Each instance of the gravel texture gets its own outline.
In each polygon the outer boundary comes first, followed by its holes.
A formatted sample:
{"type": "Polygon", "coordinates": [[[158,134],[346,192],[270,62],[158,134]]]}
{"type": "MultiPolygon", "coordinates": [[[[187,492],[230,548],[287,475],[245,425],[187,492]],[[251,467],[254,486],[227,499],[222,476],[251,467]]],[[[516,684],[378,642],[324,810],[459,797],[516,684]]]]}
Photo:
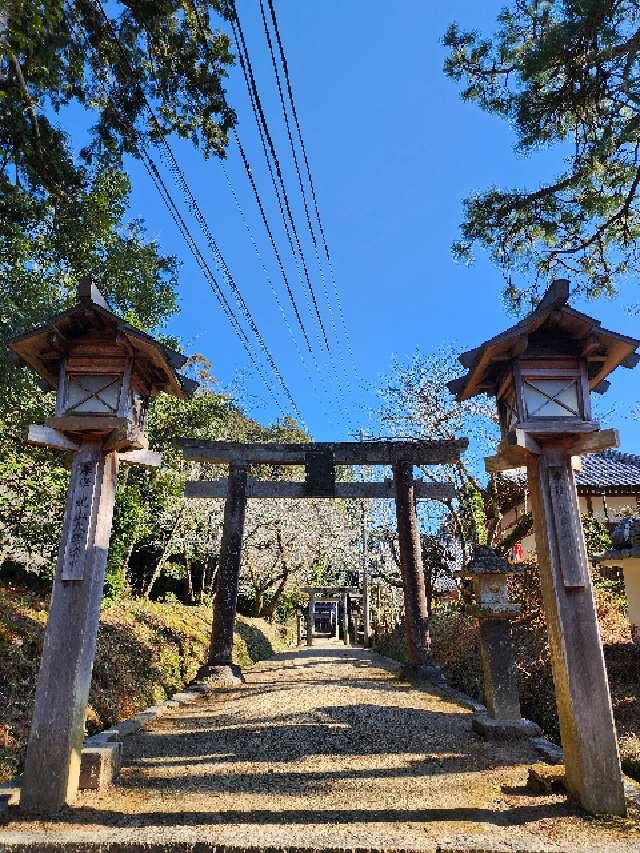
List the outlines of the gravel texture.
{"type": "Polygon", "coordinates": [[[498,851],[639,851],[640,827],[634,816],[628,819],[588,818],[561,794],[533,795],[526,787],[529,766],[541,760],[530,742],[484,743],[471,731],[471,712],[431,688],[402,681],[393,662],[361,648],[348,649],[335,641],[323,641],[312,648],[283,653],[250,669],[243,686],[222,688],[190,705],[175,709],[125,740],[121,781],[106,793],[83,792],[76,805],[47,822],[35,822],[15,812],[0,833],[0,850],[22,850],[55,849],[63,841],[69,850],[203,849],[215,846],[341,850],[348,849],[498,851]]]}

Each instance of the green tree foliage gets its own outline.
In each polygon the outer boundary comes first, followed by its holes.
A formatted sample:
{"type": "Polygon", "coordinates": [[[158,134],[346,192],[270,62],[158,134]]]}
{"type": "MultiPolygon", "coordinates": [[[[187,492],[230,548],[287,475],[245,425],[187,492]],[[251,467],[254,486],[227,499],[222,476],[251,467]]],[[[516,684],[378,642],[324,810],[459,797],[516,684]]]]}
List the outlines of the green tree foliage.
{"type": "Polygon", "coordinates": [[[439,586],[446,582],[451,582],[454,577],[453,573],[455,568],[454,555],[449,548],[447,542],[442,536],[429,533],[421,533],[421,549],[424,573],[427,611],[430,618],[432,614],[434,599],[437,594],[439,586]]]}
{"type": "Polygon", "coordinates": [[[634,0],[512,0],[498,17],[498,30],[490,40],[452,24],[443,40],[450,53],[445,62],[445,74],[463,84],[462,97],[505,119],[516,133],[518,151],[528,156],[541,147],[558,146],[565,165],[554,180],[532,189],[492,187],[467,199],[460,240],[453,247],[462,260],[470,260],[472,246],[479,243],[488,250],[507,278],[506,298],[517,311],[539,295],[544,281],[552,276],[569,277],[579,290],[590,297],[615,294],[617,277],[640,271],[637,243],[640,232],[640,168],[638,136],[640,125],[640,5],[634,0]],[[511,277],[519,272],[534,284],[518,285],[511,277]]]}
{"type": "Polygon", "coordinates": [[[582,516],[582,523],[586,546],[589,557],[600,555],[606,550],[611,547],[611,538],[608,527],[605,521],[595,516],[586,514],[582,516]]]}
{"type": "Polygon", "coordinates": [[[486,545],[488,537],[487,530],[487,521],[485,509],[485,501],[483,491],[476,482],[469,478],[464,483],[460,491],[459,495],[466,541],[470,546],[481,545],[486,545]]]}

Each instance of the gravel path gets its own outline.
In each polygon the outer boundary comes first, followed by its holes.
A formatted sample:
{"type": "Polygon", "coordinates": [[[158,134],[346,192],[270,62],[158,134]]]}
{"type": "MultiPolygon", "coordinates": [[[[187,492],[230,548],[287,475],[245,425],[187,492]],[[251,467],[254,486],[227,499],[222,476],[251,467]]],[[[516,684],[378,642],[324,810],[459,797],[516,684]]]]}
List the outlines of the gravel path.
{"type": "Polygon", "coordinates": [[[221,845],[331,849],[357,848],[429,850],[587,851],[640,850],[640,827],[636,821],[589,819],[567,803],[565,796],[532,796],[525,788],[528,766],[540,759],[528,743],[500,745],[482,742],[471,732],[471,713],[431,690],[400,681],[393,663],[371,652],[326,641],[320,646],[281,654],[250,669],[241,688],[225,688],[191,706],[182,708],[148,725],[140,735],[126,739],[124,767],[120,783],[105,794],[83,794],[74,808],[65,810],[56,821],[35,824],[15,819],[0,833],[0,850],[11,849],[2,844],[41,840],[75,841],[85,851],[98,841],[209,842],[221,845]]]}

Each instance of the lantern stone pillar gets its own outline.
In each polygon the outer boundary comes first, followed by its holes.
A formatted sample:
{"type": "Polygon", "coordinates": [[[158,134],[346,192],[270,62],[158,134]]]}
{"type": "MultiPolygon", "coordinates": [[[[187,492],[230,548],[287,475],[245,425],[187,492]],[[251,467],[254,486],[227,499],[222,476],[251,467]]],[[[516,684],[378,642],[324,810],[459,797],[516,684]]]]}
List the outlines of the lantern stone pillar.
{"type": "Polygon", "coordinates": [[[413,477],[413,467],[411,463],[400,462],[393,465],[393,478],[395,493],[396,515],[404,599],[404,622],[408,656],[411,670],[440,684],[444,681],[441,669],[435,665],[431,655],[431,643],[428,626],[428,616],[419,529],[415,505],[415,487],[413,477]]]}
{"type": "Polygon", "coordinates": [[[564,756],[567,787],[588,811],[623,815],[626,811],[617,738],[585,544],[581,525],[577,494],[570,452],[549,446],[539,455],[532,455],[528,462],[529,487],[533,510],[536,545],[544,604],[550,639],[551,658],[564,756]]]}
{"type": "Polygon", "coordinates": [[[154,467],[161,463],[160,455],[149,450],[143,430],[149,398],[162,391],[183,399],[196,385],[175,371],[187,359],[126,323],[110,310],[96,286],[86,279],[80,281],[77,306],[51,318],[39,328],[11,340],[8,345],[18,358],[38,374],[47,389],[57,392],[55,414],[43,425],[30,425],[27,442],[74,453],[62,533],[37,684],[21,794],[21,809],[44,816],[74,802],[78,789],[86,709],[88,701],[113,514],[119,461],[154,467]]]}
{"type": "Polygon", "coordinates": [[[75,799],[78,788],[86,709],[89,693],[112,522],[118,464],[117,452],[103,453],[99,444],[85,444],[74,455],[63,528],[36,690],[35,705],[25,763],[21,807],[26,811],[52,812],[75,799]]]}
{"type": "Polygon", "coordinates": [[[480,650],[483,668],[484,696],[488,714],[477,714],[472,721],[473,729],[487,739],[514,739],[539,735],[541,731],[536,724],[521,717],[521,713],[516,661],[513,646],[511,620],[520,610],[519,605],[510,601],[507,577],[516,569],[488,546],[477,546],[463,573],[472,583],[472,600],[465,605],[465,611],[479,620],[480,650]]]}
{"type": "Polygon", "coordinates": [[[349,645],[349,617],[348,594],[345,590],[342,595],[342,622],[343,642],[345,646],[349,645]]]}
{"type": "Polygon", "coordinates": [[[309,594],[309,598],[307,616],[307,644],[310,648],[313,644],[314,623],[315,609],[315,593],[311,591],[309,594]]]}
{"type": "Polygon", "coordinates": [[[227,497],[225,503],[219,568],[217,574],[210,647],[206,665],[200,668],[197,677],[198,681],[233,681],[243,677],[240,668],[232,662],[234,632],[237,608],[246,504],[247,496],[248,466],[232,464],[229,468],[227,497]]]}

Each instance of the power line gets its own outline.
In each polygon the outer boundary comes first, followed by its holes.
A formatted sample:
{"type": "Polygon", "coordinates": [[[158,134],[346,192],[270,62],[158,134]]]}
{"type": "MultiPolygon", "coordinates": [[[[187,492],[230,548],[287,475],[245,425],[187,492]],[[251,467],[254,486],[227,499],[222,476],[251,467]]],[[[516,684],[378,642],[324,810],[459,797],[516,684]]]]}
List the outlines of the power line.
{"type": "MultiPolygon", "coordinates": [[[[289,218],[299,250],[318,319],[322,330],[329,359],[329,368],[332,375],[334,386],[339,386],[337,372],[325,327],[319,312],[319,306],[312,288],[299,236],[295,225],[280,163],[262,105],[252,64],[242,26],[237,15],[237,9],[232,8],[231,24],[243,74],[255,118],[263,145],[263,149],[272,180],[275,182],[270,159],[274,161],[289,218]]],[[[331,311],[330,302],[322,270],[322,265],[317,249],[317,243],[311,222],[302,179],[296,154],[281,86],[277,73],[277,67],[271,44],[271,54],[279,90],[280,98],[299,181],[309,228],[327,302],[331,311]]],[[[343,405],[341,396],[337,393],[336,401],[343,420],[348,429],[350,419],[343,405]]],[[[344,373],[348,374],[341,351],[337,349],[344,373]]],[[[331,312],[331,323],[337,340],[338,334],[331,312]]],[[[314,364],[322,380],[324,374],[319,370],[314,357],[314,364]]],[[[278,185],[274,183],[278,200],[280,196],[278,185]]],[[[293,256],[296,260],[296,254],[290,241],[293,256]]],[[[284,219],[285,228],[288,222],[284,219]]]]}
{"type": "MultiPolygon", "coordinates": [[[[130,129],[138,141],[140,158],[146,170],[177,228],[183,238],[204,275],[217,299],[244,347],[248,356],[270,395],[282,413],[286,414],[258,363],[256,362],[250,347],[250,342],[226,297],[192,235],[153,159],[149,153],[142,137],[132,123],[127,122],[130,129]]],[[[75,26],[72,20],[71,27],[75,26]]]]}
{"type": "Polygon", "coordinates": [[[332,259],[330,254],[325,231],[320,214],[318,201],[309,161],[296,106],[290,77],[288,64],[274,6],[273,0],[267,0],[269,7],[276,40],[278,46],[291,109],[305,166],[315,212],[335,294],[338,307],[338,311],[345,334],[345,340],[350,357],[354,359],[351,341],[335,276],[332,259]]]}
{"type": "MultiPolygon", "coordinates": [[[[165,164],[182,190],[188,208],[198,222],[205,236],[206,241],[227,281],[232,290],[245,319],[260,345],[285,394],[298,418],[304,420],[298,406],[280,371],[249,309],[208,224],[169,143],[163,135],[162,128],[148,99],[141,86],[136,82],[137,86],[158,134],[160,144],[165,152],[168,162],[165,159],[165,164]]],[[[97,5],[116,45],[120,53],[124,55],[124,50],[121,46],[114,29],[113,23],[104,10],[101,0],[96,0],[97,5]]],[[[130,70],[132,70],[125,53],[125,58],[130,70]]]]}
{"type": "MultiPolygon", "coordinates": [[[[275,78],[281,107],[306,218],[308,231],[310,235],[328,309],[333,333],[338,343],[340,337],[337,327],[324,273],[316,236],[307,199],[307,195],[294,140],[284,95],[281,72],[276,59],[273,43],[265,11],[264,0],[260,0],[260,10],[264,32],[275,78]]],[[[309,162],[305,148],[288,72],[288,66],[273,6],[271,6],[273,28],[278,42],[281,63],[286,80],[289,97],[289,107],[295,120],[299,145],[305,159],[307,178],[313,196],[317,222],[321,233],[339,312],[344,332],[344,339],[351,363],[351,371],[357,370],[340,298],[320,217],[309,162]]],[[[342,347],[337,347],[337,355],[341,370],[350,386],[350,372],[346,365],[342,347]]]]}
{"type": "MultiPolygon", "coordinates": [[[[280,73],[276,59],[270,32],[267,22],[263,0],[260,0],[260,9],[263,26],[276,82],[282,112],[301,195],[308,229],[310,235],[319,272],[326,303],[328,307],[331,325],[336,341],[339,341],[339,335],[323,270],[323,265],[318,249],[318,243],[312,223],[306,192],[294,141],[284,96],[280,73]]],[[[341,369],[344,375],[348,378],[348,373],[342,350],[338,347],[337,351],[341,369]]],[[[337,371],[335,365],[333,370],[335,379],[337,382],[337,371]]]]}
{"type": "Polygon", "coordinates": [[[309,352],[312,352],[312,347],[293,293],[286,272],[279,250],[270,226],[246,153],[237,133],[234,130],[234,134],[245,172],[249,181],[264,225],[268,235],[288,294],[293,308],[296,319],[304,337],[309,352]]]}
{"type": "MultiPolygon", "coordinates": [[[[325,398],[330,399],[330,395],[326,384],[324,372],[320,370],[316,356],[313,350],[290,284],[279,249],[269,223],[265,208],[254,178],[252,169],[236,128],[232,132],[239,150],[240,156],[265,228],[270,241],[299,326],[302,332],[325,398]]],[[[314,393],[319,397],[313,374],[310,370],[301,351],[296,337],[288,321],[287,316],[261,254],[252,230],[227,171],[220,160],[221,167],[227,184],[263,271],[267,282],[295,348],[304,370],[308,373],[314,393]]],[[[187,0],[195,18],[203,45],[209,51],[209,37],[195,0],[187,0]]],[[[323,407],[327,420],[331,423],[332,417],[323,398],[323,407]]],[[[267,154],[267,165],[271,164],[267,154]]],[[[338,399],[338,409],[342,405],[338,399]]]]}
{"type": "Polygon", "coordinates": [[[309,233],[311,238],[325,296],[329,310],[334,334],[337,339],[338,335],[333,317],[333,313],[325,281],[315,233],[312,225],[309,208],[303,181],[285,102],[282,85],[264,9],[263,0],[260,0],[260,8],[262,20],[278,91],[280,102],[295,169],[297,176],[309,233]]]}
{"type": "Polygon", "coordinates": [[[218,283],[206,260],[202,255],[199,249],[156,166],[149,154],[144,150],[140,152],[143,164],[167,208],[170,215],[214,293],[245,349],[254,368],[262,380],[270,395],[282,413],[286,415],[272,388],[252,353],[249,340],[218,283]]]}
{"type": "MultiPolygon", "coordinates": [[[[236,129],[234,127],[232,133],[237,144],[245,172],[252,188],[256,202],[269,238],[278,264],[299,326],[301,330],[309,352],[312,351],[311,344],[292,290],[287,275],[280,253],[269,223],[252,171],[249,161],[236,129]]],[[[207,32],[195,0],[186,0],[193,12],[200,35],[200,39],[208,54],[209,52],[209,42],[207,32]]],[[[262,263],[258,249],[234,190],[223,166],[223,171],[229,187],[248,231],[258,257],[262,263]]],[[[265,268],[264,270],[269,284],[273,291],[276,300],[286,322],[286,316],[281,306],[276,292],[265,268]]]]}
{"type": "MultiPolygon", "coordinates": [[[[307,285],[326,348],[330,351],[330,346],[324,322],[322,318],[317,298],[310,277],[303,249],[292,212],[280,164],[270,131],[257,86],[253,69],[242,27],[234,0],[231,0],[230,6],[232,12],[231,25],[245,80],[254,109],[254,115],[257,122],[261,125],[277,174],[290,228],[293,235],[303,269],[307,285]]],[[[292,254],[296,257],[296,251],[291,241],[292,254]]]]}
{"type": "MultiPolygon", "coordinates": [[[[239,150],[245,172],[253,192],[256,203],[272,247],[297,320],[304,336],[306,345],[326,399],[331,398],[326,382],[325,373],[320,370],[316,356],[312,347],[285,270],[283,261],[269,222],[253,173],[248,157],[241,140],[238,131],[234,128],[232,132],[239,150]]],[[[287,316],[261,254],[251,227],[226,169],[220,160],[225,179],[262,269],[277,306],[281,313],[286,327],[304,369],[308,372],[314,393],[319,397],[313,374],[309,369],[295,336],[288,321],[287,316]]],[[[209,36],[195,0],[187,0],[189,6],[193,12],[203,45],[209,51],[209,36]]],[[[270,161],[264,143],[261,126],[258,122],[268,167],[270,167],[270,161]]],[[[331,423],[332,417],[324,401],[323,406],[327,420],[331,423]]],[[[335,401],[344,416],[341,400],[337,397],[335,401]]]]}

